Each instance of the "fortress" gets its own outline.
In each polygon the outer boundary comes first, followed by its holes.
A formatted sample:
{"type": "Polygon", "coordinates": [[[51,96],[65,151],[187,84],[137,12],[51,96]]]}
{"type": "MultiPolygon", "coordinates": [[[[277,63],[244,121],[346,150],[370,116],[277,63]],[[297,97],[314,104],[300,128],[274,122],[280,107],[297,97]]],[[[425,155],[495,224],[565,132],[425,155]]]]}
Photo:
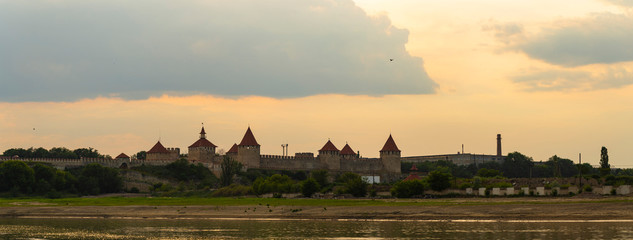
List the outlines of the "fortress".
{"type": "MultiPolygon", "coordinates": [[[[347,143],[340,151],[329,139],[318,152],[317,156],[310,152],[295,153],[295,156],[273,155],[260,154],[260,146],[249,126],[240,143],[236,143],[223,155],[216,152],[217,146],[210,142],[207,137],[203,126],[198,139],[188,147],[187,160],[192,163],[199,163],[210,169],[218,177],[221,173],[221,163],[224,158],[228,157],[241,163],[244,169],[289,170],[298,171],[327,170],[334,173],[341,172],[352,172],[376,182],[388,182],[402,179],[401,168],[401,162],[417,163],[444,160],[460,165],[477,164],[492,161],[501,163],[505,158],[501,152],[501,135],[497,134],[497,155],[482,155],[460,152],[454,154],[401,157],[401,151],[397,146],[391,134],[379,152],[379,158],[362,158],[347,143]]],[[[59,168],[83,166],[92,163],[98,163],[106,167],[125,168],[144,165],[166,165],[175,161],[181,157],[179,148],[165,148],[161,142],[157,142],[147,153],[145,159],[133,159],[122,153],[114,159],[17,159],[25,161],[45,162],[59,168]]],[[[6,156],[0,158],[0,162],[15,158],[6,156]]]]}
{"type": "MultiPolygon", "coordinates": [[[[380,158],[361,158],[347,143],[340,151],[329,139],[318,152],[317,157],[312,153],[297,153],[293,156],[273,155],[261,155],[259,145],[250,127],[246,131],[240,143],[236,143],[223,155],[216,153],[216,146],[207,139],[204,127],[202,127],[199,139],[188,147],[188,160],[193,163],[201,163],[213,171],[216,175],[220,175],[220,167],[222,160],[226,156],[241,163],[245,169],[290,170],[302,170],[307,171],[324,169],[333,172],[353,172],[376,180],[383,179],[389,181],[399,179],[401,174],[401,153],[391,135],[389,136],[380,152],[380,158]]],[[[158,141],[147,153],[145,164],[160,164],[177,160],[179,153],[179,148],[166,148],[158,141]]]]}

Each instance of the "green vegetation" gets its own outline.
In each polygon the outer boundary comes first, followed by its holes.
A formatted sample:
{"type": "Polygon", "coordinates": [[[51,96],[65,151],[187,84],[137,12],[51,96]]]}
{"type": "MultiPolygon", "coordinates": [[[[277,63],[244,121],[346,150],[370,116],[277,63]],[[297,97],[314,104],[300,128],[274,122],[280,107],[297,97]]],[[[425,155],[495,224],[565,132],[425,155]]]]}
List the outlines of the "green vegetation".
{"type": "Polygon", "coordinates": [[[72,169],[68,171],[58,170],[50,166],[39,163],[30,163],[32,166],[22,161],[17,161],[11,160],[0,163],[0,191],[10,197],[27,196],[44,196],[52,198],[58,198],[64,195],[93,195],[105,193],[120,192],[122,189],[122,180],[117,169],[107,168],[97,164],[90,164],[84,167],[72,169]]]}
{"type": "Polygon", "coordinates": [[[320,186],[318,182],[313,178],[309,178],[301,182],[301,192],[304,197],[308,197],[308,198],[312,197],[312,195],[320,190],[320,186]]]}
{"type": "Polygon", "coordinates": [[[222,186],[227,186],[233,183],[233,180],[234,176],[240,172],[242,168],[242,164],[233,159],[228,156],[225,155],[221,164],[221,168],[222,172],[220,177],[222,186]]]}
{"type": "Polygon", "coordinates": [[[600,164],[600,172],[602,176],[606,176],[607,175],[611,172],[609,161],[608,151],[606,147],[603,146],[601,149],[600,164]]]}
{"type": "Polygon", "coordinates": [[[450,181],[452,177],[450,173],[446,173],[439,170],[437,170],[430,173],[427,178],[427,181],[431,189],[438,192],[442,191],[449,188],[450,186],[450,181]]]}
{"type": "Polygon", "coordinates": [[[400,198],[406,198],[417,197],[421,196],[424,192],[425,187],[425,183],[421,180],[412,180],[408,181],[401,181],[397,183],[392,187],[390,191],[392,196],[400,198]]]}
{"type": "Polygon", "coordinates": [[[97,150],[92,148],[80,148],[73,150],[68,149],[63,147],[55,147],[48,150],[41,147],[36,149],[34,148],[22,149],[24,148],[12,148],[7,150],[3,152],[3,155],[12,157],[17,156],[21,158],[59,158],[68,159],[91,158],[111,158],[110,156],[104,155],[99,154],[97,150]]]}

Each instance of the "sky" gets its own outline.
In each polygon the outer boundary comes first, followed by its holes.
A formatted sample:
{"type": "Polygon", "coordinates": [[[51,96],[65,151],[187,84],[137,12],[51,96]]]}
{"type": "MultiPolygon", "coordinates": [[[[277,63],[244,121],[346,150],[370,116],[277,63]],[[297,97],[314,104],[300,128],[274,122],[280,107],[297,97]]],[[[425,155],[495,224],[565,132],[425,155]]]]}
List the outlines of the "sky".
{"type": "Polygon", "coordinates": [[[555,155],[569,159],[598,164],[602,145],[609,149],[610,163],[617,167],[633,168],[633,156],[627,152],[633,143],[633,0],[521,0],[441,1],[327,0],[215,1],[197,0],[171,1],[91,1],[67,0],[16,1],[0,0],[0,147],[0,151],[16,147],[92,147],[110,156],[150,149],[158,139],[167,147],[179,147],[184,154],[188,145],[196,141],[203,122],[209,140],[224,150],[240,140],[249,125],[262,148],[262,154],[281,154],[281,144],[289,144],[289,152],[316,152],[330,139],[340,150],[346,143],[366,157],[376,157],[390,133],[405,156],[459,153],[463,144],[466,153],[495,154],[497,133],[502,135],[504,155],[515,150],[542,162],[555,155]]]}

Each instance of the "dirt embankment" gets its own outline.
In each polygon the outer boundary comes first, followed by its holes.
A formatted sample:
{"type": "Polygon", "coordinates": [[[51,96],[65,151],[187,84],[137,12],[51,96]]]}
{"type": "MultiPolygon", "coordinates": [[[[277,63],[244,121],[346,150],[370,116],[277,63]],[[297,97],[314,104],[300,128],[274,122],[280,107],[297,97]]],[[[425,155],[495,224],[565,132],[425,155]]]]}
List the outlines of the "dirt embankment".
{"type": "Polygon", "coordinates": [[[518,198],[464,199],[434,200],[433,204],[420,206],[268,206],[264,205],[232,206],[214,206],[210,205],[190,206],[54,206],[47,205],[6,207],[0,209],[0,217],[44,217],[59,218],[63,217],[116,218],[166,218],[170,219],[187,218],[201,219],[208,218],[257,218],[264,219],[268,218],[297,219],[389,219],[416,220],[456,220],[460,219],[483,220],[633,220],[633,198],[620,197],[604,199],[564,198],[518,198]]]}

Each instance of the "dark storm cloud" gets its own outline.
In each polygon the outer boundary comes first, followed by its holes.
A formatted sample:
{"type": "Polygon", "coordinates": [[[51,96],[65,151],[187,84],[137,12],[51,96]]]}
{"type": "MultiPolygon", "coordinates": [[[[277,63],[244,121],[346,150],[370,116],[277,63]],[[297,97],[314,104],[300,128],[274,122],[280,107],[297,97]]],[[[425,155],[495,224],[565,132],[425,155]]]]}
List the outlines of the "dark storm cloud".
{"type": "Polygon", "coordinates": [[[164,93],[185,94],[201,93],[227,96],[254,95],[277,97],[297,97],[328,93],[377,95],[392,94],[416,94],[433,93],[437,84],[425,73],[422,59],[408,54],[404,46],[408,39],[408,30],[393,27],[387,17],[370,17],[350,0],[327,1],[323,0],[274,0],[269,1],[4,1],[0,3],[0,69],[1,76],[0,101],[66,101],[99,96],[118,96],[137,99],[164,93]]]}

